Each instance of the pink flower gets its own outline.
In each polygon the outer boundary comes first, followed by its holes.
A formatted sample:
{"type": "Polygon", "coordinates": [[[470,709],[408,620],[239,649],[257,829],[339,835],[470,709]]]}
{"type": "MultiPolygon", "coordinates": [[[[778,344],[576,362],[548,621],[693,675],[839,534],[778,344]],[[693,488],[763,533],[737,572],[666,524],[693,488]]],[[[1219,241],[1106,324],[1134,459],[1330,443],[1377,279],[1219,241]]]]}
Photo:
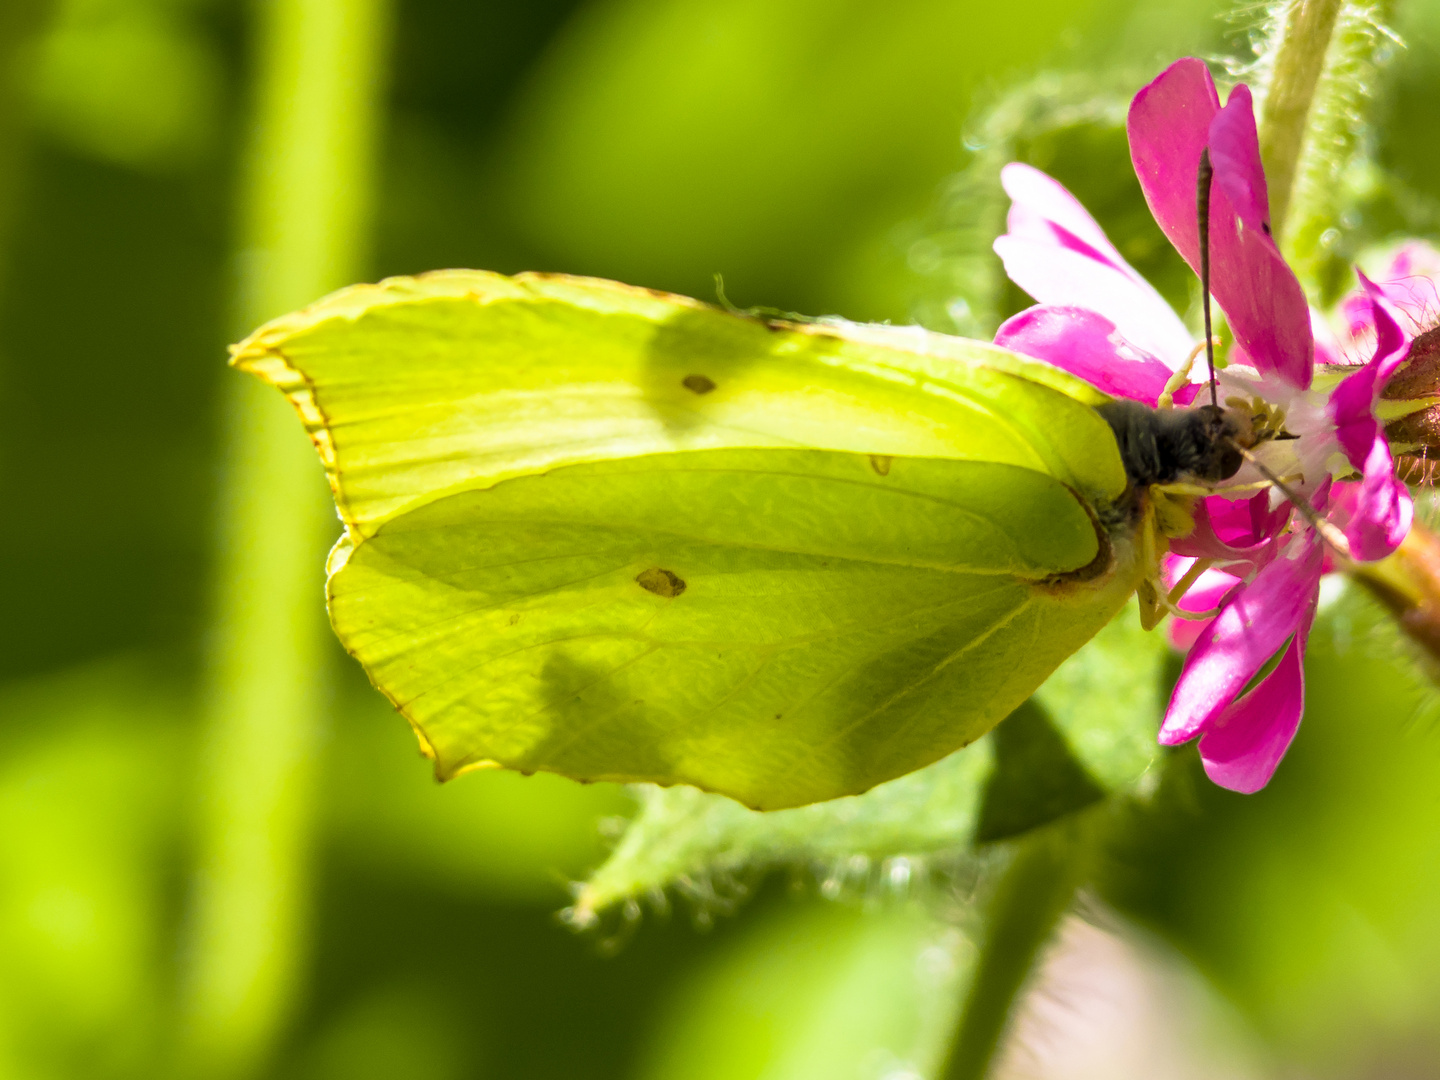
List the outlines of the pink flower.
{"type": "MultiPolygon", "coordinates": [[[[1213,567],[1204,570],[1178,602],[1177,606],[1183,611],[1198,614],[1215,610],[1225,601],[1232,590],[1243,583],[1243,578],[1213,567]]],[[[1169,622],[1168,633],[1171,642],[1177,651],[1184,652],[1190,649],[1213,620],[1209,619],[1177,619],[1169,622]]],[[[1171,589],[1192,569],[1197,559],[1166,555],[1164,581],[1171,589]]]]}
{"type": "Polygon", "coordinates": [[[1379,559],[1395,550],[1408,532],[1413,518],[1413,505],[1407,488],[1395,478],[1393,457],[1382,426],[1373,414],[1385,385],[1408,354],[1411,338],[1402,331],[1394,309],[1381,290],[1361,274],[1361,282],[1371,299],[1371,319],[1375,329],[1375,354],[1372,360],[1345,378],[1330,395],[1329,414],[1335,426],[1335,441],[1362,477],[1346,536],[1353,556],[1363,562],[1379,559]]]}
{"type": "Polygon", "coordinates": [[[1303,652],[1315,611],[1322,568],[1322,549],[1313,529],[1296,532],[1277,556],[1229,594],[1213,621],[1202,631],[1188,653],[1158,737],[1163,745],[1175,745],[1200,736],[1199,751],[1208,777],[1225,788],[1248,793],[1264,788],[1296,733],[1303,709],[1303,652]],[[1280,663],[1246,694],[1246,687],[1282,648],[1280,663]]]}
{"type": "MultiPolygon", "coordinates": [[[[1367,280],[1339,305],[1341,332],[1335,351],[1342,356],[1366,355],[1380,346],[1382,332],[1392,337],[1397,329],[1404,346],[1402,359],[1396,358],[1387,371],[1378,374],[1373,383],[1385,399],[1409,403],[1411,411],[1391,418],[1384,431],[1387,441],[1407,456],[1402,462],[1401,475],[1413,470],[1433,476],[1434,450],[1440,443],[1440,408],[1431,403],[1440,379],[1440,253],[1423,241],[1402,242],[1373,282],[1367,280]],[[1395,329],[1382,325],[1375,315],[1374,296],[1380,297],[1395,329]]],[[[1347,417],[1346,435],[1356,441],[1356,453],[1367,449],[1368,428],[1359,425],[1369,418],[1362,415],[1347,417]]],[[[1384,468],[1384,458],[1375,450],[1374,473],[1384,468]]],[[[1357,387],[1355,396],[1363,400],[1364,395],[1357,387]]]]}
{"type": "MultiPolygon", "coordinates": [[[[1440,323],[1440,252],[1424,241],[1409,240],[1396,247],[1387,265],[1372,286],[1387,300],[1399,318],[1402,332],[1409,340],[1440,323]]],[[[1370,300],[1370,290],[1362,287],[1349,294],[1339,305],[1345,331],[1351,345],[1364,345],[1373,342],[1376,330],[1370,300]]]]}
{"type": "MultiPolygon", "coordinates": [[[[1238,85],[1223,108],[1205,64],[1188,58],[1174,64],[1135,96],[1127,122],[1133,162],[1148,204],[1164,232],[1197,274],[1200,268],[1196,202],[1200,157],[1207,148],[1214,173],[1209,215],[1212,292],[1235,338],[1228,366],[1217,374],[1225,392],[1283,411],[1285,436],[1256,448],[1265,464],[1344,534],[1353,558],[1372,561],[1394,550],[1407,533],[1412,515],[1408,490],[1394,478],[1390,449],[1374,411],[1380,392],[1409,347],[1387,294],[1363,278],[1375,353],[1330,392],[1312,389],[1316,355],[1338,359],[1342,348],[1307,303],[1300,285],[1273,241],[1250,90],[1238,85]],[[1354,470],[1360,482],[1335,484],[1354,470]]],[[[1231,483],[1238,490],[1197,500],[1195,532],[1172,543],[1164,583],[1172,588],[1189,574],[1194,578],[1177,607],[1197,615],[1214,609],[1214,616],[1175,633],[1189,650],[1158,737],[1167,746],[1197,738],[1206,772],[1218,785],[1249,793],[1266,785],[1294,736],[1303,710],[1303,655],[1328,554],[1315,528],[1273,489],[1250,495],[1262,475],[1248,465],[1231,483]]],[[[1017,162],[1001,172],[1012,202],[1007,233],[994,244],[1010,277],[1040,303],[1004,323],[995,342],[1066,369],[1111,394],[1156,405],[1170,379],[1196,354],[1196,339],[1154,289],[1127,264],[1082,206],[1057,181],[1017,162]]],[[[1207,373],[1197,368],[1173,398],[1181,405],[1193,400],[1207,373]]]]}
{"type": "Polygon", "coordinates": [[[1215,176],[1210,201],[1211,292],[1228,320],[1237,343],[1262,377],[1276,377],[1301,390],[1309,387],[1313,372],[1314,348],[1309,308],[1302,289],[1271,236],[1267,187],[1262,165],[1250,91],[1244,84],[1235,87],[1223,109],[1208,69],[1200,59],[1178,60],[1134,97],[1127,121],[1133,163],[1144,194],[1161,229],[1195,272],[1201,270],[1196,201],[1198,165],[1202,151],[1208,148],[1215,176]]]}

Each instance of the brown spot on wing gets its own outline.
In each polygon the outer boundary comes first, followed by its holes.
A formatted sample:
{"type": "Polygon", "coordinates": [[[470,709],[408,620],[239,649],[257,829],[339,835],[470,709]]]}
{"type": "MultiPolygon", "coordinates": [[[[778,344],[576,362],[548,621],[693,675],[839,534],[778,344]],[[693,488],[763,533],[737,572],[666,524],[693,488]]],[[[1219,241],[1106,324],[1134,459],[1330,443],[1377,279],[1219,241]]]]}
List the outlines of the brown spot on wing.
{"type": "Polygon", "coordinates": [[[636,576],[635,581],[643,588],[657,595],[667,598],[677,597],[683,593],[687,586],[686,582],[671,571],[661,568],[653,567],[645,570],[636,576]]]}
{"type": "Polygon", "coordinates": [[[682,380],[682,385],[698,395],[704,395],[716,389],[716,383],[706,376],[701,374],[692,374],[682,380]]]}
{"type": "Polygon", "coordinates": [[[893,460],[893,456],[889,455],[877,455],[873,454],[869,456],[870,463],[874,471],[879,475],[886,476],[890,471],[893,460]]]}

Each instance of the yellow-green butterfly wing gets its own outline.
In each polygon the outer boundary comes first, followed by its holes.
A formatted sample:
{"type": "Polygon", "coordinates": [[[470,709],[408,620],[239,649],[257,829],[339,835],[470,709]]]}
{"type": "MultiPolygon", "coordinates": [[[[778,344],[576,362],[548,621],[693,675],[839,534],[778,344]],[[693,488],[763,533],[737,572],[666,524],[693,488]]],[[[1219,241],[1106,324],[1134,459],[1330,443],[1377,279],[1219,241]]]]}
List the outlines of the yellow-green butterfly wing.
{"type": "Polygon", "coordinates": [[[670,296],[589,279],[453,271],[349,289],[263,328],[235,349],[235,363],[285,390],[311,431],[328,471],[347,533],[330,557],[330,616],[340,639],[417,730],[441,777],[488,764],[595,779],[690,783],[768,810],[851,794],[920,767],[977,738],[1011,711],[1126,602],[1139,573],[1125,536],[1101,526],[1127,483],[1110,428],[1091,407],[1105,397],[1077,379],[991,346],[903,328],[770,323],[670,296]]]}

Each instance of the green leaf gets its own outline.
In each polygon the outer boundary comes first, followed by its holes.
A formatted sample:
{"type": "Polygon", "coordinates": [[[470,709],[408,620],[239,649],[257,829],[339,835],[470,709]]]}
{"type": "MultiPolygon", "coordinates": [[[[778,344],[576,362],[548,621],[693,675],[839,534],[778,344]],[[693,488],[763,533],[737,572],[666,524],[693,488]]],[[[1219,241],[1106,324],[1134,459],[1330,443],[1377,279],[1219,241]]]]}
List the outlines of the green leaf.
{"type": "Polygon", "coordinates": [[[1056,733],[1046,713],[1032,698],[1013,712],[991,735],[997,764],[985,788],[985,796],[975,837],[978,842],[990,842],[1013,837],[1088,806],[1104,798],[1106,794],[1074,759],[1062,738],[1056,733]]]}
{"type": "Polygon", "coordinates": [[[348,290],[264,328],[236,349],[236,363],[284,389],[307,423],[328,469],[348,534],[331,556],[329,594],[336,633],[417,730],[441,777],[494,764],[593,779],[689,783],[770,810],[853,794],[927,765],[990,730],[1125,603],[1137,573],[1127,536],[1099,529],[1126,483],[1110,428],[1090,407],[1101,395],[1063,373],[990,346],[911,329],[761,322],[678,298],[584,279],[451,272],[348,290]]]}
{"type": "Polygon", "coordinates": [[[1162,750],[1156,738],[1173,674],[1167,678],[1167,667],[1173,656],[1165,634],[1142,629],[1137,605],[1133,600],[1120,615],[1110,621],[1088,644],[1059,666],[1034,696],[1079,763],[1107,792],[1127,792],[1154,775],[1150,770],[1161,760],[1162,750]]]}
{"type": "Polygon", "coordinates": [[[985,780],[993,766],[989,736],[968,749],[860,795],[767,814],[750,810],[729,799],[685,786],[637,788],[643,807],[609,858],[586,883],[569,914],[578,925],[589,925],[595,914],[621,901],[674,886],[703,904],[715,894],[715,882],[782,864],[808,866],[824,876],[868,878],[876,870],[890,883],[906,887],[930,857],[965,851],[976,823],[985,780]]]}
{"type": "Polygon", "coordinates": [[[996,769],[989,779],[975,840],[985,842],[1018,835],[1078,811],[1110,794],[1134,791],[1161,754],[1156,737],[1162,711],[1162,693],[1169,651],[1165,636],[1142,630],[1137,604],[1133,601],[1092,640],[1062,664],[1037,692],[995,730],[996,769]]]}

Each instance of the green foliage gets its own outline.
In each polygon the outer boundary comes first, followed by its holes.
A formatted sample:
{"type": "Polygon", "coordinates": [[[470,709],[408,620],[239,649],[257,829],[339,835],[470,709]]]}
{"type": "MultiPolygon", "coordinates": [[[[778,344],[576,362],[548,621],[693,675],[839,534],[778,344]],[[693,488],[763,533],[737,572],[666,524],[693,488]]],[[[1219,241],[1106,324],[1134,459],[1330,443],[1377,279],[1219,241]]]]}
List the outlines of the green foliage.
{"type": "Polygon", "coordinates": [[[940,1080],[984,1080],[989,1075],[1021,988],[1030,977],[1039,954],[1087,876],[1092,833],[1085,820],[1035,832],[1015,847],[1012,858],[985,905],[980,952],[940,1080]]]}
{"type": "Polygon", "coordinates": [[[750,810],[727,798],[686,787],[637,789],[642,808],[608,859],[586,882],[569,914],[572,922],[589,926],[596,913],[623,901],[658,896],[672,888],[696,903],[703,914],[729,901],[762,870],[786,865],[809,870],[827,883],[827,893],[854,886],[866,887],[873,881],[902,893],[925,876],[936,856],[942,864],[965,853],[976,826],[985,781],[994,766],[989,736],[968,749],[859,795],[787,810],[764,812],[750,810]]]}
{"type": "Polygon", "coordinates": [[[1100,889],[1110,903],[1175,942],[1234,1001],[1285,1058],[1320,1076],[1363,1076],[1378,1055],[1384,1075],[1404,1075],[1413,1062],[1433,1061],[1428,1021],[1440,996],[1440,941],[1433,912],[1440,883],[1440,738],[1436,737],[1440,703],[1430,669],[1379,606],[1358,588],[1342,587],[1328,596],[1306,652],[1306,716],[1284,766],[1264,792],[1248,797],[1218,790],[1205,779],[1192,752],[1171,757],[1154,798],[1112,826],[1100,889]],[[1379,1032],[1385,1049],[1365,1046],[1379,1032]]]}
{"type": "Polygon", "coordinates": [[[637,1080],[729,1080],[739,1077],[783,1077],[787,1080],[824,1080],[853,1075],[862,1067],[885,1076],[931,1076],[974,954],[964,937],[916,905],[896,905],[870,912],[807,906],[760,920],[724,959],[699,970],[681,986],[658,1018],[654,1044],[636,1072],[637,1080]]]}
{"type": "Polygon", "coordinates": [[[493,194],[507,228],[519,230],[549,257],[541,263],[705,296],[718,269],[742,303],[777,303],[791,310],[842,311],[852,318],[908,320],[902,254],[893,237],[897,221],[924,212],[936,184],[961,161],[959,100],[1078,33],[1105,34],[1115,8],[1104,0],[1035,0],[1026,6],[1024,34],[1005,31],[1013,15],[1000,6],[910,0],[879,6],[850,0],[619,0],[592,6],[568,27],[520,100],[505,142],[509,168],[495,176],[493,194]]]}
{"type": "Polygon", "coordinates": [[[1125,119],[1132,93],[1155,73],[1150,67],[1131,67],[1133,59],[1128,53],[1107,69],[1044,74],[996,92],[967,126],[965,142],[970,157],[966,166],[947,181],[938,202],[909,248],[908,263],[916,288],[911,317],[930,328],[971,337],[990,337],[1004,319],[1033,302],[1007,279],[990,245],[1004,231],[1009,202],[1000,184],[999,171],[1007,162],[1023,160],[1061,181],[1096,218],[1124,257],[1182,313],[1192,302],[1196,279],[1155,224],[1129,163],[1125,119]]]}
{"type": "MultiPolygon", "coordinates": [[[[1201,969],[1268,1046],[1244,1076],[1428,1076],[1436,1056],[1436,733],[1432,690],[1379,614],[1348,598],[1321,615],[1312,643],[1306,720],[1285,766],[1267,792],[1243,799],[1209,787],[1189,749],[1153,762],[1153,713],[1104,755],[1048,696],[1084,650],[1032,698],[1047,722],[1006,757],[1064,763],[1058,784],[1001,785],[990,735],[932,769],[964,764],[947,790],[924,770],[862,796],[764,816],[682,789],[714,834],[672,833],[675,870],[657,854],[652,887],[700,892],[775,866],[813,868],[824,896],[865,894],[865,905],[796,904],[777,881],[705,935],[681,919],[650,918],[614,957],[554,926],[563,885],[602,858],[594,820],[632,805],[621,788],[490,770],[438,787],[391,709],[332,648],[306,670],[358,684],[317,700],[316,818],[287,1008],[273,1062],[255,1075],[283,1080],[676,1075],[783,1080],[820,1061],[835,1076],[933,1077],[934,1052],[965,991],[971,948],[956,931],[909,929],[873,885],[970,862],[967,844],[991,794],[1020,822],[1079,800],[1050,798],[1136,778],[1143,814],[1096,805],[1112,854],[1103,893],[1201,969]],[[861,832],[821,814],[847,807],[861,819],[881,794],[909,787],[861,832]]],[[[215,358],[245,304],[261,319],[322,292],[304,284],[270,306],[253,286],[283,284],[309,263],[259,257],[232,204],[301,206],[278,236],[304,243],[322,216],[367,187],[358,157],[337,176],[276,171],[268,194],[231,175],[267,56],[252,17],[277,5],[183,0],[7,0],[0,16],[0,493],[7,513],[0,725],[0,1076],[115,1079],[168,1074],[194,925],[195,825],[216,791],[199,767],[199,642],[214,641],[215,575],[243,599],[263,595],[224,569],[213,548],[251,545],[212,512],[234,498],[215,358]],[[165,677],[136,673],[137,650],[161,661],[165,677]]],[[[344,281],[453,265],[579,270],[707,296],[716,269],[739,302],[907,320],[981,336],[1026,299],[1004,285],[989,247],[1005,216],[993,169],[1010,156],[1044,168],[1081,196],[1133,264],[1182,309],[1190,284],[1135,191],[1118,118],[1131,92],[1177,55],[1221,55],[1221,2],[1182,0],[1005,6],[670,0],[406,0],[362,83],[384,100],[373,230],[359,219],[337,231],[375,258],[344,281]],[[915,224],[946,172],[985,158],[953,189],[933,238],[915,224]],[[992,142],[984,114],[1026,117],[992,142]],[[915,309],[903,262],[933,285],[915,309]]],[[[1357,104],[1375,153],[1336,182],[1339,239],[1324,248],[1324,286],[1348,288],[1350,253],[1390,236],[1434,235],[1440,203],[1440,4],[1389,4],[1406,47],[1357,104]]],[[[1137,1015],[1105,1033],[1115,1050],[1148,1044],[1145,1075],[1203,1073],[1137,1015]]],[[[1105,708],[1132,685],[1163,701],[1163,679],[1123,674],[1077,700],[1105,708]]],[[[313,559],[281,618],[319,614],[320,569],[313,559]]],[[[1192,1005],[1156,991],[1154,1008],[1208,1041],[1192,1005]]],[[[287,835],[257,809],[255,830],[221,828],[272,845],[287,835]]],[[[325,94],[304,77],[282,100],[302,112],[325,94]]],[[[1040,996],[1072,1008],[1073,965],[1040,996]]],[[[290,536],[298,519],[282,510],[251,527],[290,536]]],[[[1027,842],[1033,829],[978,852],[986,870],[1004,865],[990,850],[1027,842]]],[[[1041,1039],[1064,1055],[1068,1030],[1042,1022],[1041,1039]]],[[[617,849],[641,858],[644,817],[617,849]]],[[[329,129],[299,140],[306,149],[333,146],[329,129]]],[[[1139,631],[1124,615],[1098,637],[1139,631]]]]}
{"type": "Polygon", "coordinates": [[[1070,753],[1102,787],[1111,792],[1144,790],[1153,778],[1151,771],[1163,753],[1153,737],[1169,693],[1168,679],[1172,654],[1163,633],[1143,631],[1134,603],[1106,626],[1087,646],[1063,663],[1034,697],[1063,738],[1070,753]]]}
{"type": "MultiPolygon", "coordinates": [[[[195,841],[195,803],[204,796],[186,772],[197,742],[197,703],[170,671],[132,658],[65,671],[0,688],[0,713],[10,722],[0,733],[0,1042],[0,1077],[140,1077],[153,1075],[170,1050],[181,867],[195,841]]],[[[366,686],[350,686],[337,703],[341,722],[327,740],[329,764],[317,795],[321,842],[362,884],[400,878],[416,896],[433,888],[473,916],[475,902],[491,898],[502,908],[533,902],[543,911],[517,947],[534,952],[534,940],[560,939],[548,914],[563,898],[562,882],[592,864],[602,850],[595,819],[627,807],[620,788],[497,774],[441,790],[430,780],[391,712],[366,686]]],[[[452,989],[440,990],[433,978],[404,980],[392,988],[366,987],[303,1054],[304,1077],[453,1077],[453,1068],[429,1064],[459,1054],[474,1019],[453,1016],[452,989]]]]}
{"type": "Polygon", "coordinates": [[[1042,710],[1032,699],[1016,709],[992,735],[996,760],[995,769],[986,787],[975,839],[981,843],[1007,839],[1103,800],[1105,793],[1076,762],[1042,710]]]}
{"type": "MultiPolygon", "coordinates": [[[[1304,130],[1298,157],[1285,172],[1294,178],[1293,192],[1277,200],[1277,225],[1287,257],[1311,295],[1331,301],[1353,286],[1351,268],[1357,249],[1358,206],[1375,197],[1383,184],[1372,162],[1375,140],[1370,117],[1370,103],[1379,91],[1380,71],[1393,59],[1401,43],[1389,24],[1391,3],[1369,1],[1338,4],[1339,11],[1304,130]]],[[[1262,89],[1276,64],[1279,39],[1290,8],[1277,4],[1270,15],[1269,39],[1262,50],[1253,79],[1262,89]]]]}
{"type": "Polygon", "coordinates": [[[1000,184],[999,169],[1012,160],[1025,160],[1045,170],[1087,178],[1093,188],[1097,177],[1114,178],[1118,171],[1090,169],[1092,154],[1054,153],[1054,145],[1079,132],[1123,135],[1124,114],[1128,99],[1123,92],[1082,72],[1059,78],[1049,74],[1004,92],[979,118],[969,123],[965,141],[971,157],[965,168],[950,178],[921,236],[911,244],[907,263],[918,280],[919,295],[912,305],[917,320],[930,328],[972,337],[989,337],[1010,312],[1010,287],[990,245],[1004,231],[1009,202],[1000,184]]]}
{"type": "Polygon", "coordinates": [[[56,0],[54,22],[40,41],[34,60],[31,94],[38,122],[60,141],[101,159],[147,170],[165,171],[191,166],[216,148],[223,92],[213,46],[199,33],[193,0],[56,0]]]}
{"type": "Polygon", "coordinates": [[[25,720],[3,732],[4,765],[0,777],[0,1076],[71,1075],[138,1075],[160,1045],[157,1018],[164,986],[165,920],[171,902],[164,884],[185,839],[180,808],[184,788],[179,766],[186,749],[183,721],[189,704],[173,684],[134,662],[108,664],[7,688],[0,695],[0,715],[25,720]]]}

